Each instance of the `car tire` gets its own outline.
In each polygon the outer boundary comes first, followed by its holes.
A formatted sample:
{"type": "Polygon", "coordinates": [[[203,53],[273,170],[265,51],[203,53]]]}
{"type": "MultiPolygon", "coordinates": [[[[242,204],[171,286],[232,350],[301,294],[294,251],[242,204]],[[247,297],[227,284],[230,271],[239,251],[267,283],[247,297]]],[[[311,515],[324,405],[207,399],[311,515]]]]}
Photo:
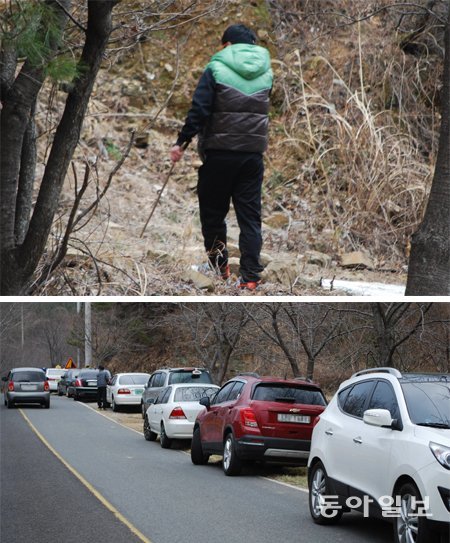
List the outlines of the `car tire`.
{"type": "Polygon", "coordinates": [[[323,500],[325,496],[333,496],[333,493],[330,487],[329,479],[325,468],[321,462],[317,462],[312,468],[308,478],[309,494],[309,506],[311,517],[316,524],[325,525],[330,525],[338,523],[342,517],[343,511],[342,509],[334,509],[331,507],[327,507],[325,511],[330,511],[325,515],[323,514],[322,507],[323,500]]]}
{"type": "Polygon", "coordinates": [[[167,449],[171,447],[172,443],[172,439],[168,438],[165,432],[165,428],[163,423],[161,423],[160,440],[160,444],[162,448],[167,449]]]}
{"type": "Polygon", "coordinates": [[[242,467],[242,463],[241,459],[237,455],[235,442],[232,432],[226,435],[224,443],[223,458],[222,464],[225,475],[229,476],[238,475],[241,471],[242,467]]]}
{"type": "Polygon", "coordinates": [[[143,419],[145,419],[146,413],[145,407],[143,402],[141,402],[141,414],[143,419]]]}
{"type": "Polygon", "coordinates": [[[405,541],[410,541],[416,543],[426,543],[437,540],[427,524],[427,520],[425,516],[417,515],[418,504],[420,509],[420,504],[423,500],[417,487],[411,482],[406,482],[399,487],[394,496],[394,506],[400,505],[399,514],[394,520],[393,526],[394,528],[394,539],[395,543],[399,543],[405,541]]]}
{"type": "Polygon", "coordinates": [[[112,396],[111,401],[111,407],[113,412],[118,412],[119,410],[118,406],[115,401],[114,398],[114,396],[112,396]]]}
{"type": "Polygon", "coordinates": [[[144,421],[143,430],[144,438],[148,441],[156,441],[157,435],[157,433],[156,433],[151,430],[149,422],[147,417],[145,417],[144,421]]]}
{"type": "Polygon", "coordinates": [[[203,453],[203,449],[201,441],[200,429],[201,428],[197,427],[194,432],[191,444],[191,460],[194,465],[204,465],[208,462],[210,455],[203,453]]]}
{"type": "Polygon", "coordinates": [[[44,408],[49,409],[50,407],[50,400],[46,402],[43,404],[43,406],[44,408]]]}
{"type": "Polygon", "coordinates": [[[60,397],[64,394],[63,393],[62,391],[58,389],[57,393],[58,397],[60,397]]]}
{"type": "Polygon", "coordinates": [[[6,405],[8,409],[10,409],[14,407],[14,403],[9,399],[6,400],[6,405]]]}

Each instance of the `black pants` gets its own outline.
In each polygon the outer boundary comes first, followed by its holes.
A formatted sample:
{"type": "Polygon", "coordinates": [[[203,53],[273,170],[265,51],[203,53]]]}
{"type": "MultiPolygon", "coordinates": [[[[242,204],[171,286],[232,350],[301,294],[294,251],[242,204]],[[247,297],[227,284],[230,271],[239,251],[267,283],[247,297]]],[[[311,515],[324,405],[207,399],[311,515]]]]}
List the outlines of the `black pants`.
{"type": "Polygon", "coordinates": [[[206,250],[212,265],[216,268],[223,271],[228,261],[226,217],[232,200],[240,230],[239,247],[241,255],[240,264],[240,273],[243,281],[258,281],[263,268],[259,259],[262,245],[261,224],[261,193],[264,171],[263,156],[259,153],[208,150],[204,164],[199,168],[198,193],[202,231],[206,250]]]}
{"type": "Polygon", "coordinates": [[[107,387],[105,386],[99,386],[98,389],[98,407],[100,408],[104,407],[105,409],[107,406],[106,395],[107,387]]]}

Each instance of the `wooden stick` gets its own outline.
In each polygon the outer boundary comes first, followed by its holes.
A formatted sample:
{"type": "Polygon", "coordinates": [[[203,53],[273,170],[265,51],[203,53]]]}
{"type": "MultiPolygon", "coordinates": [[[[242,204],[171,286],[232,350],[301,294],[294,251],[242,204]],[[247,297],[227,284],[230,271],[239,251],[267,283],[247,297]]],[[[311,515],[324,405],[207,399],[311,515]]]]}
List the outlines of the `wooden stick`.
{"type": "MultiPolygon", "coordinates": [[[[142,238],[148,224],[153,215],[154,212],[160,200],[162,194],[165,188],[174,169],[176,163],[174,162],[173,162],[167,175],[164,182],[162,187],[158,193],[157,199],[154,203],[150,213],[146,222],[140,234],[140,238],[142,238]]],[[[186,143],[182,143],[184,144],[180,146],[182,147],[183,151],[186,149],[186,143]]]]}

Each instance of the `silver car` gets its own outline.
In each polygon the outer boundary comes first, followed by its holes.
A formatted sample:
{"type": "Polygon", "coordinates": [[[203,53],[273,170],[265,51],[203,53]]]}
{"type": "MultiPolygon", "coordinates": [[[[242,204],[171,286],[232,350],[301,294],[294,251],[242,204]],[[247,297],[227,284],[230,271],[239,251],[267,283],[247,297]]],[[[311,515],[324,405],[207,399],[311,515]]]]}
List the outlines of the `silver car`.
{"type": "Polygon", "coordinates": [[[10,370],[7,376],[2,378],[2,386],[4,397],[4,403],[9,409],[18,404],[27,404],[38,403],[46,408],[50,408],[50,392],[49,385],[45,373],[42,369],[34,367],[15,368],[10,370]]]}

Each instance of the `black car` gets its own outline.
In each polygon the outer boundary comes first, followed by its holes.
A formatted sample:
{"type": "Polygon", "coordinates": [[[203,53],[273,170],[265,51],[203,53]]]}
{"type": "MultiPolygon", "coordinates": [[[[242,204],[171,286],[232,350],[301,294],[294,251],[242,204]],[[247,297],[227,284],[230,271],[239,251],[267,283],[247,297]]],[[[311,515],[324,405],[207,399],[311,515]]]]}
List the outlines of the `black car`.
{"type": "Polygon", "coordinates": [[[71,389],[73,389],[73,397],[75,401],[86,399],[96,400],[98,395],[97,378],[99,371],[98,369],[84,369],[80,371],[78,376],[74,382],[71,386],[71,389]]]}
{"type": "Polygon", "coordinates": [[[73,397],[73,385],[81,370],[79,369],[71,369],[63,374],[58,384],[57,390],[58,396],[67,395],[67,397],[73,397]]]}

